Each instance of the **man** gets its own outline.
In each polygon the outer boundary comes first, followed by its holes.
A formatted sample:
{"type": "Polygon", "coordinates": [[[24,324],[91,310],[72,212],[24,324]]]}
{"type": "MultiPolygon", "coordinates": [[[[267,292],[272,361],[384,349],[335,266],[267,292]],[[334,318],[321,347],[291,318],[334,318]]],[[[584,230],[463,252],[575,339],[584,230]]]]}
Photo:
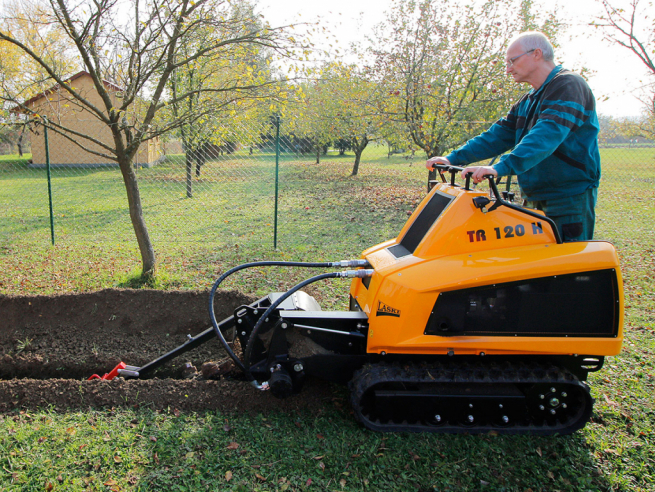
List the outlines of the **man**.
{"type": "Polygon", "coordinates": [[[462,174],[472,174],[472,182],[479,183],[485,175],[502,176],[517,175],[522,195],[528,207],[541,210],[556,223],[564,241],[591,240],[593,236],[597,190],[600,178],[600,158],[597,139],[599,127],[595,106],[595,99],[587,84],[581,76],[555,65],[553,47],[546,36],[537,32],[526,32],[516,37],[509,46],[506,57],[506,71],[519,83],[529,83],[533,88],[511,107],[508,115],[497,122],[488,130],[445,157],[432,157],[425,165],[430,170],[434,164],[460,166],[494,157],[509,151],[494,166],[472,166],[465,169],[462,174]]]}

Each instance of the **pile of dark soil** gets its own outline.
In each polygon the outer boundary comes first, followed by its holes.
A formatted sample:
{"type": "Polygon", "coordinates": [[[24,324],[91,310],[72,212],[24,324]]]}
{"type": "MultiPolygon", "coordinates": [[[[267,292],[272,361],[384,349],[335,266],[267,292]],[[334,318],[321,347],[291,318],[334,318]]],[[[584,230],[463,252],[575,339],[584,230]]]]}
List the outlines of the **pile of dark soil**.
{"type": "MultiPolygon", "coordinates": [[[[239,380],[236,372],[223,375],[221,380],[180,379],[183,366],[189,362],[199,369],[205,362],[223,362],[226,356],[218,340],[212,340],[172,361],[156,374],[157,379],[141,380],[86,381],[90,375],[107,373],[122,361],[129,365],[141,366],[184,343],[188,334],[195,335],[211,327],[208,312],[209,292],[187,291],[125,290],[110,289],[90,293],[49,296],[0,296],[0,412],[20,408],[54,407],[59,409],[96,407],[145,406],[155,409],[203,410],[212,409],[258,412],[269,408],[288,409],[305,407],[331,395],[328,385],[314,383],[299,396],[282,402],[265,393],[254,390],[249,384],[239,380]]],[[[218,320],[229,317],[238,306],[251,303],[257,299],[234,291],[219,291],[216,296],[215,309],[218,320]]]]}

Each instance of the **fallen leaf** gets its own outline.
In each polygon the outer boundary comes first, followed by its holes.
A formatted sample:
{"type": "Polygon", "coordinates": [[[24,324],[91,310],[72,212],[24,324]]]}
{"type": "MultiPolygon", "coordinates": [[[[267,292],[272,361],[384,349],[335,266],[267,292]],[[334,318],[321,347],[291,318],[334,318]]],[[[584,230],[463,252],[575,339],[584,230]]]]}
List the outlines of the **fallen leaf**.
{"type": "Polygon", "coordinates": [[[223,427],[223,430],[226,432],[228,432],[232,430],[231,426],[229,424],[225,424],[223,427]]]}
{"type": "Polygon", "coordinates": [[[319,460],[323,458],[325,456],[323,455],[319,455],[321,456],[316,456],[312,458],[315,460],[319,460]]]}
{"type": "Polygon", "coordinates": [[[179,417],[180,413],[180,412],[176,407],[173,411],[173,413],[175,417],[179,417]]]}
{"type": "Polygon", "coordinates": [[[46,482],[45,486],[45,490],[48,492],[52,491],[54,487],[52,483],[48,482],[46,482]]]}
{"type": "Polygon", "coordinates": [[[259,481],[264,481],[264,483],[267,479],[261,475],[257,473],[255,475],[257,479],[261,480],[259,481]]]}
{"type": "Polygon", "coordinates": [[[553,480],[555,479],[555,477],[552,471],[548,471],[547,474],[548,477],[553,480]]]}
{"type": "Polygon", "coordinates": [[[339,482],[342,488],[344,488],[346,484],[346,480],[342,478],[339,482]]]}
{"type": "Polygon", "coordinates": [[[321,470],[324,471],[325,469],[325,465],[321,460],[318,465],[321,470]]]}
{"type": "Polygon", "coordinates": [[[114,462],[117,463],[122,463],[122,458],[119,456],[114,456],[114,462]]]}
{"type": "Polygon", "coordinates": [[[541,458],[542,456],[542,451],[540,447],[539,446],[536,450],[536,452],[541,458]]]}
{"type": "Polygon", "coordinates": [[[230,443],[227,447],[227,449],[234,450],[238,449],[239,448],[239,444],[235,442],[230,442],[230,443]]]}
{"type": "Polygon", "coordinates": [[[318,435],[317,433],[317,438],[320,439],[324,439],[324,436],[323,435],[319,433],[318,435]]]}
{"type": "Polygon", "coordinates": [[[312,480],[310,477],[306,482],[306,487],[308,487],[312,484],[312,480]]]}
{"type": "Polygon", "coordinates": [[[66,431],[67,433],[72,436],[76,434],[76,429],[74,427],[70,427],[66,429],[66,431]]]}
{"type": "Polygon", "coordinates": [[[603,396],[606,401],[608,405],[614,406],[618,406],[618,404],[610,399],[606,394],[603,394],[603,396]]]}
{"type": "Polygon", "coordinates": [[[150,441],[155,442],[157,442],[157,438],[155,436],[151,436],[150,439],[150,441]]]}
{"type": "Polygon", "coordinates": [[[225,476],[226,481],[228,481],[228,482],[233,478],[233,474],[230,470],[226,471],[225,476]]]}

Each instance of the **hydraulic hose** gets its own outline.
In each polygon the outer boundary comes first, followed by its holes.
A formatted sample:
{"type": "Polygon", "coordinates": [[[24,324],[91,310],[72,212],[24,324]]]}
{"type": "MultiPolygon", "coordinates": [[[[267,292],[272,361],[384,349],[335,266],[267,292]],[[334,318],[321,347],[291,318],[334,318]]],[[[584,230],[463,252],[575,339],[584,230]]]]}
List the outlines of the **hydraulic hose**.
{"type": "Polygon", "coordinates": [[[245,369],[244,373],[254,387],[261,389],[266,389],[266,385],[260,385],[251,374],[250,369],[250,360],[256,337],[263,324],[271,313],[285,300],[297,291],[305,286],[317,281],[329,278],[336,278],[357,277],[362,278],[371,276],[375,270],[351,270],[353,271],[334,272],[326,273],[315,276],[305,280],[290,289],[277,299],[271,305],[263,314],[255,325],[250,335],[244,354],[244,361],[245,369]]]}
{"type": "Polygon", "coordinates": [[[281,261],[265,261],[245,263],[229,270],[222,275],[215,281],[210,292],[209,305],[209,313],[212,326],[221,344],[227,353],[242,372],[249,374],[249,372],[239,358],[233,351],[224,337],[218,325],[214,309],[214,301],[216,292],[221,283],[228,277],[237,272],[244,269],[261,266],[281,266],[304,267],[323,268],[346,267],[364,267],[369,266],[367,260],[345,260],[334,262],[303,262],[281,261]]]}

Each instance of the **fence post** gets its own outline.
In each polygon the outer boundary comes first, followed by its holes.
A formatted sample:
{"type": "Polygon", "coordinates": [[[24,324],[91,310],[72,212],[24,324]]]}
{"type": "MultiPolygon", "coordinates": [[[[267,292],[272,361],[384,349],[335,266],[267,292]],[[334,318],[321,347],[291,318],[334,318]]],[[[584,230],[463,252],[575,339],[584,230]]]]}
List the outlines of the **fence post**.
{"type": "Polygon", "coordinates": [[[50,156],[49,151],[48,128],[48,122],[47,117],[43,116],[44,126],[45,157],[46,161],[47,177],[48,186],[49,204],[50,221],[51,235],[51,240],[53,247],[55,244],[54,220],[53,209],[52,191],[51,180],[51,175],[50,156]]]}
{"type": "Polygon", "coordinates": [[[276,152],[275,157],[275,194],[274,217],[274,249],[277,250],[277,239],[278,217],[278,203],[279,181],[279,167],[280,145],[280,116],[276,115],[273,120],[276,127],[275,152],[276,152]]]}

